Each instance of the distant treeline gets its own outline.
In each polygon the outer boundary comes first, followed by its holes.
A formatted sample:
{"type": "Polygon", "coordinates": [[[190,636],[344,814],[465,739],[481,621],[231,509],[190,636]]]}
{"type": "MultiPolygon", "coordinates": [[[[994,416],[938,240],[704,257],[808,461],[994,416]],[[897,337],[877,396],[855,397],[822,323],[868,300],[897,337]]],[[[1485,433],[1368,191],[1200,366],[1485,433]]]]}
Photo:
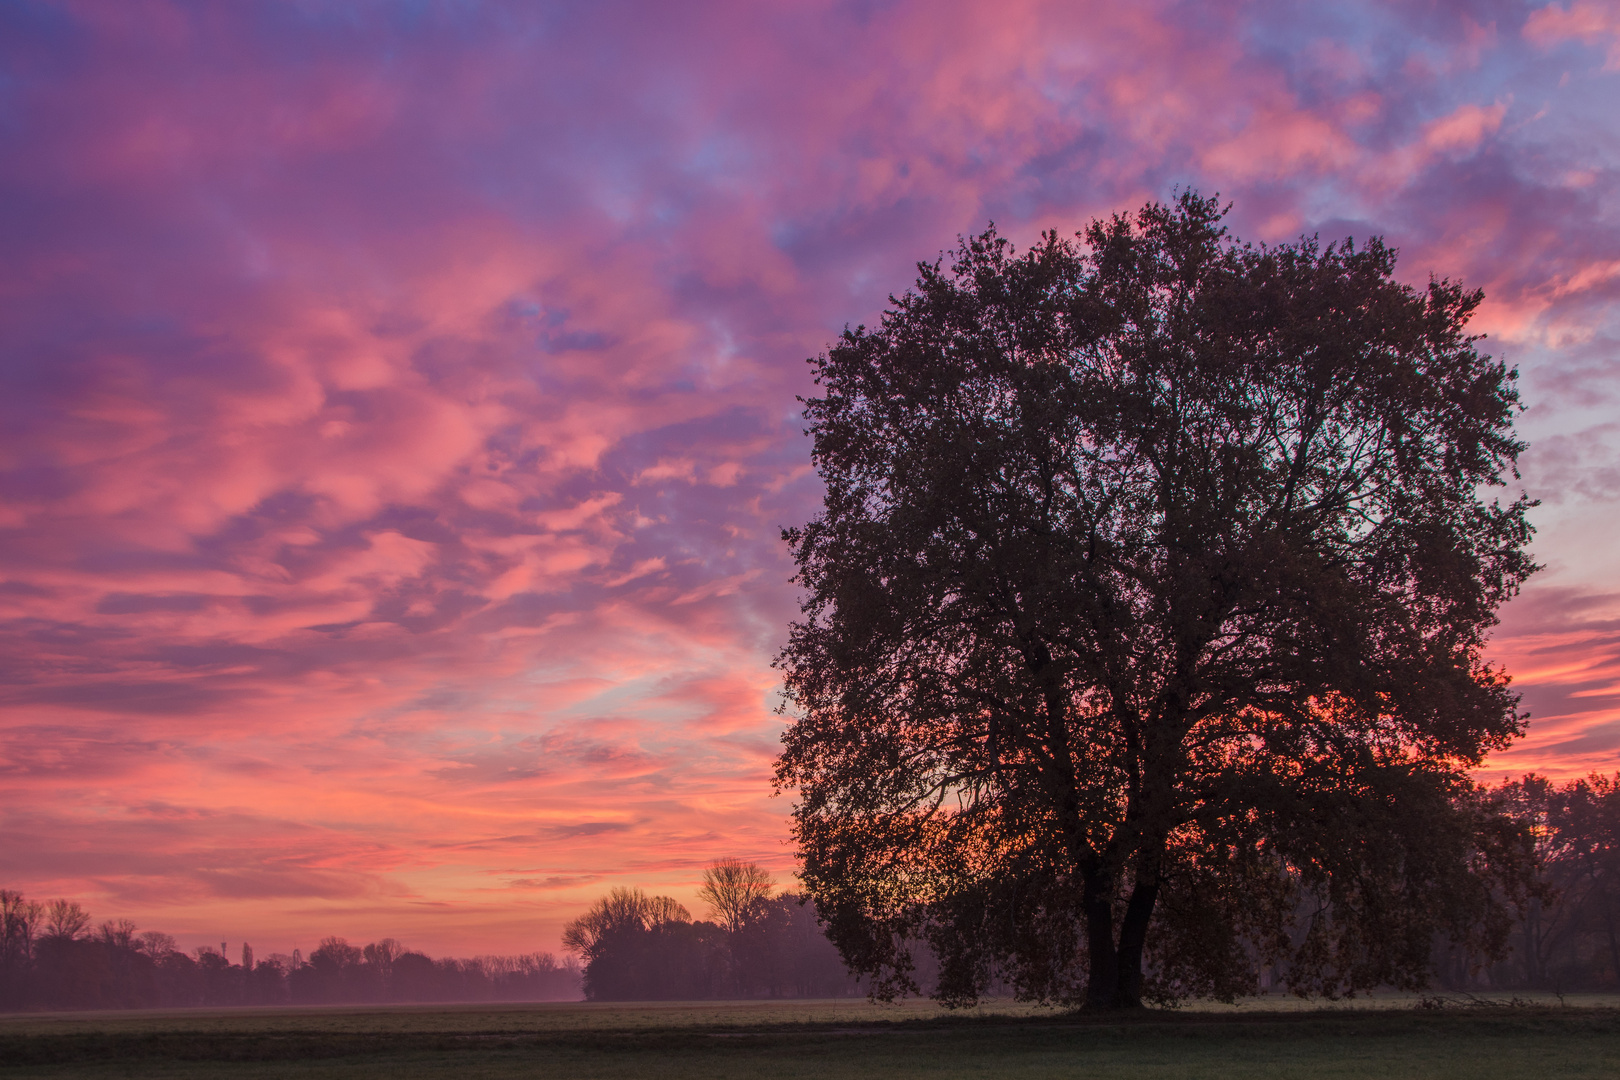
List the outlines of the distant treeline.
{"type": "Polygon", "coordinates": [[[0,1010],[94,1009],[344,1003],[579,1000],[581,971],[573,961],[558,962],[550,953],[434,959],[387,939],[358,948],[340,938],[328,937],[308,956],[275,954],[256,960],[251,945],[242,944],[239,963],[231,963],[224,948],[201,947],[188,954],[177,949],[174,937],[157,931],[139,932],[129,920],[109,921],[92,930],[90,916],[76,903],[62,899],[38,904],[9,889],[0,894],[0,1010]]]}
{"type": "Polygon", "coordinates": [[[1620,774],[1610,777],[1597,775],[1559,785],[1532,774],[1489,790],[1488,797],[1501,801],[1510,814],[1527,827],[1534,841],[1535,887],[1518,919],[1512,939],[1512,951],[1504,960],[1480,971],[1470,970],[1456,957],[1437,956],[1438,982],[1453,988],[1587,990],[1620,988],[1620,774]]]}
{"type": "MultiPolygon", "coordinates": [[[[795,893],[778,893],[770,876],[752,863],[724,859],[708,867],[700,894],[712,918],[698,922],[675,900],[634,889],[615,889],[565,928],[564,946],[578,958],[560,962],[548,953],[435,960],[387,939],[359,948],[329,937],[307,958],[277,954],[258,960],[244,943],[239,964],[208,946],[183,954],[168,934],[138,931],[128,920],[107,921],[92,930],[90,916],[72,901],[33,902],[12,891],[0,890],[0,1010],[435,1001],[634,1000],[852,996],[864,993],[822,931],[813,905],[795,893]]],[[[1519,912],[1507,957],[1483,968],[1435,943],[1435,982],[1448,989],[1577,991],[1620,988],[1620,778],[1619,774],[1557,784],[1531,774],[1480,793],[1508,809],[1534,839],[1534,887],[1519,912]]],[[[919,982],[928,985],[932,957],[918,955],[919,982]]]]}
{"type": "Polygon", "coordinates": [[[403,1002],[687,999],[850,996],[864,993],[823,933],[812,908],[791,892],[777,895],[771,877],[754,864],[723,859],[708,868],[700,895],[709,905],[715,921],[694,921],[683,906],[667,897],[649,897],[638,889],[616,889],[567,927],[564,943],[581,958],[559,961],[549,953],[436,960],[388,938],[357,948],[341,938],[326,938],[306,959],[297,951],[256,959],[250,944],[241,944],[240,961],[232,963],[225,944],[181,952],[172,936],[117,919],[97,926],[77,902],[61,899],[43,903],[0,889],[0,1010],[20,1010],[403,1002]]]}
{"type": "Polygon", "coordinates": [[[616,888],[565,929],[564,945],[583,960],[583,987],[586,999],[598,1001],[826,997],[861,995],[866,990],[852,977],[820,926],[814,906],[795,893],[777,894],[771,877],[755,864],[726,858],[708,867],[700,893],[713,919],[695,922],[685,907],[668,897],[646,895],[641,889],[616,888]]]}

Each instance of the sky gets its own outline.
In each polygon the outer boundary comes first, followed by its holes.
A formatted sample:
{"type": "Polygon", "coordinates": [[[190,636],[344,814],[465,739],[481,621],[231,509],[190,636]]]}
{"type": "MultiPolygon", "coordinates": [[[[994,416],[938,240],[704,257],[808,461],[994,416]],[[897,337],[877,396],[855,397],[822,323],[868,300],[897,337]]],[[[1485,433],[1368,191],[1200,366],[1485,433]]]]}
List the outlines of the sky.
{"type": "Polygon", "coordinates": [[[1401,251],[1401,280],[1446,276],[1485,289],[1480,346],[1521,371],[1522,488],[1535,499],[1539,574],[1504,611],[1489,654],[1509,669],[1532,717],[1527,739],[1487,763],[1487,779],[1532,770],[1562,778],[1620,767],[1620,3],[917,0],[636,2],[3,0],[0,30],[0,887],[78,899],[98,918],[124,916],[193,944],[250,939],[261,956],[336,934],[459,954],[557,949],[560,925],[613,885],[639,885],[688,902],[709,859],[752,858],[790,882],[789,796],[773,797],[769,777],[783,719],[771,662],[798,607],[780,529],[813,517],[820,498],[796,397],[812,390],[806,363],[848,325],[872,322],[926,261],[992,222],[1018,244],[1190,188],[1231,201],[1232,232],[1253,241],[1382,236],[1401,251]]]}

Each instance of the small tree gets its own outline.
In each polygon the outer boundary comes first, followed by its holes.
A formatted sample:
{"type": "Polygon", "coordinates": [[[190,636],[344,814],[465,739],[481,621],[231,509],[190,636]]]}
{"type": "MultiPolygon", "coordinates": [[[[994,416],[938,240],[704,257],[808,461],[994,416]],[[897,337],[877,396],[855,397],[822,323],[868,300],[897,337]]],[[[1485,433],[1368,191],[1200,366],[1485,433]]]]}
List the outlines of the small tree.
{"type": "Polygon", "coordinates": [[[137,935],[135,948],[154,960],[160,960],[177,949],[177,940],[171,935],[157,931],[144,931],[137,935]]]}
{"type": "Polygon", "coordinates": [[[894,300],[877,330],[853,329],[814,364],[822,394],[805,404],[826,506],[815,521],[786,533],[808,599],[779,660],[795,721],[785,733],[777,783],[798,793],[793,819],[807,886],[846,960],[883,995],[912,990],[909,941],[925,940],[940,957],[940,997],[969,1002],[997,971],[1027,997],[1127,1008],[1150,998],[1248,993],[1265,962],[1297,989],[1338,994],[1377,984],[1421,985],[1436,934],[1489,951],[1508,927],[1489,877],[1514,865],[1523,835],[1469,794],[1468,769],[1523,731],[1506,676],[1481,658],[1495,610],[1529,575],[1527,501],[1483,501],[1480,492],[1514,474],[1514,373],[1478,352],[1464,328],[1482,295],[1441,280],[1418,292],[1393,280],[1395,252],[1381,244],[1247,246],[1227,237],[1216,202],[1191,196],[1091,224],[1078,244],[1051,234],[1020,257],[992,229],[959,247],[951,270],[923,263],[916,290],[894,300]]]}
{"type": "Polygon", "coordinates": [[[109,947],[134,951],[138,928],[134,922],[128,919],[104,920],[99,929],[99,935],[102,942],[109,947]]]}
{"type": "Polygon", "coordinates": [[[54,941],[68,942],[78,940],[85,932],[91,921],[91,917],[78,903],[64,899],[55,899],[46,904],[46,928],[43,936],[54,941]]]}
{"type": "Polygon", "coordinates": [[[775,890],[775,879],[758,864],[733,858],[724,858],[714,862],[704,870],[704,883],[697,894],[710,908],[716,922],[731,934],[740,931],[763,901],[769,898],[775,890]]]}
{"type": "Polygon", "coordinates": [[[32,962],[40,924],[43,918],[43,907],[36,901],[29,901],[19,892],[0,888],[0,1008],[20,1008],[26,993],[26,984],[32,962]]]}
{"type": "Polygon", "coordinates": [[[0,889],[0,968],[7,971],[23,968],[31,958],[33,945],[43,918],[43,907],[37,901],[29,901],[19,892],[0,889]]]}

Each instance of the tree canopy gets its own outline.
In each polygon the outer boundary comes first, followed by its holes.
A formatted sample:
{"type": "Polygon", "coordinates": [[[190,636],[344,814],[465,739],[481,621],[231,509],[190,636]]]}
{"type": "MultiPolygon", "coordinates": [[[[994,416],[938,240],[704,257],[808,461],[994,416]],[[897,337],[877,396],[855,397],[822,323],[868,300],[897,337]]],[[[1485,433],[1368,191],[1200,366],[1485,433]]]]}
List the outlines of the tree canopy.
{"type": "Polygon", "coordinates": [[[786,533],[807,599],[780,658],[792,722],[776,769],[779,787],[796,792],[794,827],[808,888],[846,960],[883,994],[911,990],[912,949],[928,945],[940,958],[940,998],[968,1002],[995,975],[1028,997],[1110,1008],[1202,994],[1250,993],[1264,973],[1300,990],[1339,994],[1378,984],[1421,985],[1437,934],[1473,951],[1500,947],[1524,834],[1477,796],[1466,771],[1523,732],[1515,694],[1481,653],[1497,609],[1531,573],[1526,498],[1485,498],[1516,475],[1515,374],[1479,351],[1465,327],[1483,295],[1444,279],[1417,290],[1394,280],[1396,253],[1380,241],[1246,245],[1228,236],[1218,202],[1191,193],[1017,252],[992,228],[921,271],[915,289],[891,301],[879,327],[851,329],[813,365],[821,392],[804,407],[826,501],[819,517],[786,533]]]}

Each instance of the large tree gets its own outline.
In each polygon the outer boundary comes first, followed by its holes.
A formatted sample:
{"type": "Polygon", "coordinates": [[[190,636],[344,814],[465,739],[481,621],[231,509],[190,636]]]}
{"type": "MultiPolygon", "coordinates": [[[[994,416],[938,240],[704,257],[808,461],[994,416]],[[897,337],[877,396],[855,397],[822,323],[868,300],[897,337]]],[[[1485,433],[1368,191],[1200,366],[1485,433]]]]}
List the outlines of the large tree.
{"type": "Polygon", "coordinates": [[[1027,997],[1120,1008],[1197,993],[1231,997],[1275,976],[1299,990],[1338,993],[1378,984],[1420,985],[1436,938],[1490,950],[1508,926],[1501,902],[1522,837],[1475,796],[1466,771],[1523,731],[1516,697],[1481,652],[1496,609],[1529,575],[1527,500],[1482,498],[1516,472],[1514,373],[1478,351],[1465,326],[1482,295],[1441,279],[1418,291],[1394,280],[1395,252],[1380,242],[1249,246],[1227,236],[1218,203],[1188,194],[1016,253],[993,229],[960,245],[949,268],[922,263],[916,288],[812,362],[822,394],[805,403],[814,460],[826,488],[823,514],[786,534],[808,599],[779,661],[793,715],[776,777],[797,796],[793,819],[807,886],[847,961],[883,993],[909,990],[918,942],[939,956],[939,997],[965,1002],[998,977],[1027,997]]]}

